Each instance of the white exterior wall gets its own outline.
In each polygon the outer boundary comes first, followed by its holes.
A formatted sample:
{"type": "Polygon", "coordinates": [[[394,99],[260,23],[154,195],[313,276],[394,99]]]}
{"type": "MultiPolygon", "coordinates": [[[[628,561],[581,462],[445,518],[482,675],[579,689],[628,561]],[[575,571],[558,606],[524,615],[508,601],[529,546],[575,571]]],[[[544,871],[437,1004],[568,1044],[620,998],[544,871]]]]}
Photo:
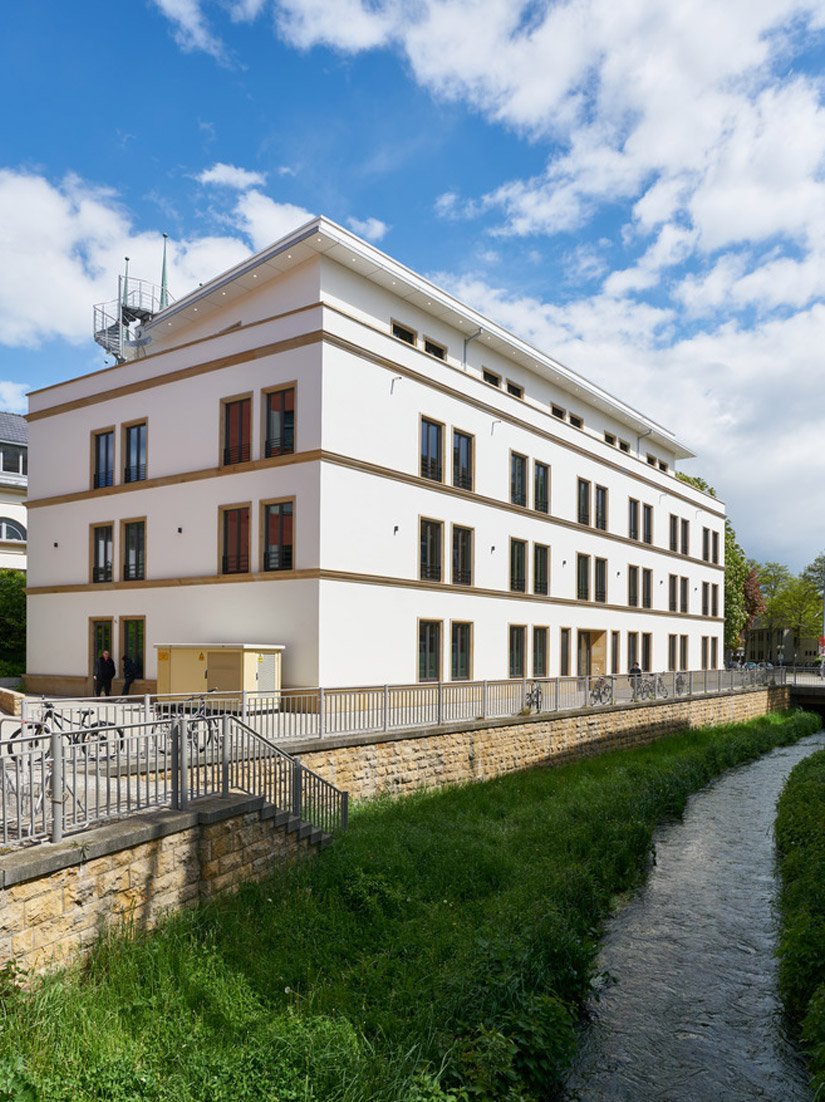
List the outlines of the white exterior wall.
{"type": "MultiPolygon", "coordinates": [[[[22,526],[23,530],[27,531],[27,512],[24,500],[25,489],[18,490],[6,488],[0,485],[0,517],[5,517],[22,526]]],[[[14,540],[0,540],[0,569],[27,570],[27,542],[14,540]]]]}

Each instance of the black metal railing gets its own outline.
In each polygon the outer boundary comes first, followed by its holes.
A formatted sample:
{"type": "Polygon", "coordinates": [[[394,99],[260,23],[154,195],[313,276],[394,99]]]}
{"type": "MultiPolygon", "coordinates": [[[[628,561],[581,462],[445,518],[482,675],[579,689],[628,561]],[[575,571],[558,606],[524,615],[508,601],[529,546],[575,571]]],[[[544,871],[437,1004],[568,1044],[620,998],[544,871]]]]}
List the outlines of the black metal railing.
{"type": "Polygon", "coordinates": [[[438,481],[442,481],[443,468],[440,460],[422,456],[421,459],[421,470],[420,468],[421,477],[438,481]]]}
{"type": "Polygon", "coordinates": [[[292,454],[294,451],[294,437],[292,433],[286,433],[281,437],[267,438],[265,442],[265,453],[266,457],[271,457],[286,454],[292,454]]]}
{"type": "Polygon", "coordinates": [[[453,584],[464,585],[472,585],[472,572],[470,568],[453,568],[453,584]]]}
{"type": "Polygon", "coordinates": [[[423,561],[420,566],[420,576],[421,580],[436,581],[441,581],[442,574],[440,564],[423,561]]]}
{"type": "Polygon", "coordinates": [[[249,569],[249,560],[248,553],[238,553],[236,554],[224,554],[222,558],[222,574],[248,573],[249,569]]]}
{"type": "Polygon", "coordinates": [[[124,468],[124,481],[127,483],[146,480],[146,465],[144,464],[129,465],[124,468]]]}
{"type": "Polygon", "coordinates": [[[232,465],[249,461],[250,457],[250,447],[249,442],[230,447],[223,448],[223,465],[232,465]]]}
{"type": "Polygon", "coordinates": [[[113,578],[112,564],[108,563],[101,566],[94,566],[92,570],[92,582],[97,583],[111,582],[113,578]]]}
{"type": "Polygon", "coordinates": [[[264,557],[264,571],[292,570],[293,566],[293,551],[292,546],[269,547],[265,552],[264,557]]]}
{"type": "Polygon", "coordinates": [[[93,477],[93,487],[96,488],[108,487],[113,485],[113,469],[107,469],[103,470],[95,470],[93,477]]]}
{"type": "Polygon", "coordinates": [[[526,592],[526,578],[517,576],[511,578],[510,585],[510,590],[517,592],[526,592]]]}
{"type": "Polygon", "coordinates": [[[472,472],[465,470],[458,470],[454,472],[453,481],[453,485],[458,488],[469,490],[473,490],[473,485],[472,472]]]}
{"type": "Polygon", "coordinates": [[[123,567],[123,580],[127,581],[136,580],[143,580],[145,576],[144,558],[142,556],[135,560],[124,562],[123,567]]]}

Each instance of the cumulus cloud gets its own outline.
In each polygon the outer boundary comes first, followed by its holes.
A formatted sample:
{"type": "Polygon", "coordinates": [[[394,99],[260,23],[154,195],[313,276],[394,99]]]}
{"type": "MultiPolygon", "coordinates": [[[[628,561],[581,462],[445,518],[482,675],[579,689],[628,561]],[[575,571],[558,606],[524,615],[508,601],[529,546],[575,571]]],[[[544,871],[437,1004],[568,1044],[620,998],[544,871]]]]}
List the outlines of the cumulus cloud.
{"type": "Polygon", "coordinates": [[[382,221],[374,217],[371,217],[364,220],[360,220],[356,218],[349,218],[346,223],[354,232],[367,240],[376,242],[381,240],[386,234],[389,227],[382,221]]]}
{"type": "Polygon", "coordinates": [[[173,24],[175,41],[187,52],[202,51],[222,62],[226,59],[225,49],[221,41],[209,28],[199,0],[154,0],[155,5],[173,24]]]}
{"type": "Polygon", "coordinates": [[[221,186],[240,190],[244,190],[256,186],[263,186],[267,180],[265,174],[244,169],[233,165],[218,162],[211,167],[201,172],[196,178],[201,184],[221,186]]]}

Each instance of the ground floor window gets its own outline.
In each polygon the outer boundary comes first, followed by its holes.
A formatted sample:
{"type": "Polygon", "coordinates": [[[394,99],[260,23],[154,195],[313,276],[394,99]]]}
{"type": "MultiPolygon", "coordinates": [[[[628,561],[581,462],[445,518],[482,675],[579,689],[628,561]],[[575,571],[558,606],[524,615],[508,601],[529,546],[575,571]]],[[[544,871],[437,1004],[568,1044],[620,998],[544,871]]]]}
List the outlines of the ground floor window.
{"type": "Polygon", "coordinates": [[[627,636],[627,654],[628,672],[634,665],[638,665],[639,656],[638,647],[638,633],[634,632],[629,632],[627,636]]]}
{"type": "Polygon", "coordinates": [[[641,664],[643,671],[650,672],[652,668],[652,635],[645,632],[642,636],[642,653],[641,664]]]}
{"type": "Polygon", "coordinates": [[[680,670],[684,671],[688,669],[688,635],[680,635],[679,660],[679,666],[680,670]]]}
{"type": "Polygon", "coordinates": [[[570,666],[570,628],[561,628],[560,633],[560,676],[569,676],[570,666]]]}
{"type": "Polygon", "coordinates": [[[668,671],[675,671],[677,667],[677,636],[671,633],[668,637],[668,671]]]}
{"type": "Polygon", "coordinates": [[[453,623],[451,629],[451,680],[469,680],[471,667],[471,649],[472,627],[471,623],[453,623]]]}
{"type": "Polygon", "coordinates": [[[133,675],[136,679],[144,677],[145,647],[145,618],[121,618],[122,637],[121,658],[129,660],[134,668],[133,675]]]}
{"type": "Polygon", "coordinates": [[[715,637],[711,637],[711,646],[710,665],[712,669],[718,669],[718,639],[715,637]]]}
{"type": "Polygon", "coordinates": [[[423,682],[437,682],[440,678],[441,632],[441,621],[420,621],[418,636],[418,681],[423,682]]]}
{"type": "Polygon", "coordinates": [[[546,677],[548,673],[548,631],[547,627],[534,627],[533,632],[533,654],[532,669],[533,677],[546,677]]]}
{"type": "Polygon", "coordinates": [[[614,676],[619,673],[620,665],[620,633],[616,631],[611,633],[611,672],[614,676]]]}
{"type": "Polygon", "coordinates": [[[89,665],[90,673],[93,669],[96,660],[104,650],[112,654],[113,632],[112,620],[106,619],[104,620],[91,620],[90,625],[90,658],[89,665]]]}
{"type": "Polygon", "coordinates": [[[509,678],[525,677],[526,627],[519,625],[510,625],[509,630],[509,678]]]}

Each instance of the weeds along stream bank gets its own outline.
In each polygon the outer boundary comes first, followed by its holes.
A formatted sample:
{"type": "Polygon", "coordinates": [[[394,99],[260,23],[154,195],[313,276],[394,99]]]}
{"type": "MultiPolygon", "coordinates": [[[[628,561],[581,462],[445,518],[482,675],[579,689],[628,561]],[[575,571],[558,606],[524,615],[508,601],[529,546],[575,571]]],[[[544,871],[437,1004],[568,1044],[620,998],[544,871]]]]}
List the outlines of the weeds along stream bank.
{"type": "Polygon", "coordinates": [[[825,750],[801,762],[792,772],[779,802],[776,826],[776,841],[781,884],[779,966],[780,992],[790,1019],[807,1049],[815,1098],[825,1097],[825,750]]]}
{"type": "Polygon", "coordinates": [[[593,977],[600,928],[616,895],[640,884],[649,866],[654,828],[662,819],[680,814],[689,795],[725,769],[820,729],[818,716],[772,715],[742,725],[686,732],[639,750],[617,752],[556,768],[536,769],[478,784],[366,805],[353,814],[351,830],[323,854],[202,908],[175,916],[153,934],[107,938],[81,968],[33,980],[25,991],[7,969],[0,992],[0,1097],[40,1100],[119,1100],[317,1102],[524,1102],[555,1097],[575,1045],[575,1028],[593,977]]]}

